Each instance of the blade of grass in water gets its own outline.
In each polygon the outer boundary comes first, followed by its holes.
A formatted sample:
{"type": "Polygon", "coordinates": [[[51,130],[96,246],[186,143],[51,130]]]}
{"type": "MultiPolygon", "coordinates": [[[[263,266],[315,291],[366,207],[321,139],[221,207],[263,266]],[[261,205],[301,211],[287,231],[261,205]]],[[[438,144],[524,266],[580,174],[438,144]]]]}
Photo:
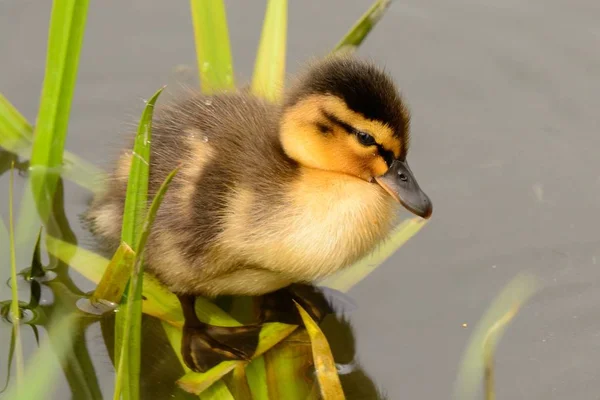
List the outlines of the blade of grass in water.
{"type": "Polygon", "coordinates": [[[16,256],[14,233],[14,215],[13,210],[14,206],[13,202],[14,188],[14,169],[11,167],[9,193],[9,229],[11,272],[11,292],[12,296],[11,307],[11,317],[13,332],[15,343],[14,349],[16,357],[16,384],[20,387],[23,382],[23,371],[24,365],[22,347],[22,342],[20,333],[21,313],[19,304],[17,275],[16,256]]]}
{"type": "Polygon", "coordinates": [[[368,10],[356,23],[338,44],[334,47],[334,52],[352,52],[357,49],[369,33],[380,20],[391,3],[391,0],[378,0],[368,10]]]}
{"type": "MultiPolygon", "coordinates": [[[[4,221],[0,215],[0,254],[5,255],[10,253],[10,238],[9,233],[4,221]]],[[[2,257],[0,260],[0,276],[9,276],[11,272],[10,271],[10,257],[2,257]]],[[[0,285],[0,298],[5,298],[3,291],[6,290],[6,285],[0,285]]]]}
{"type": "Polygon", "coordinates": [[[285,71],[286,44],[287,36],[287,0],[268,0],[259,47],[254,70],[252,84],[252,89],[254,93],[271,101],[275,101],[280,98],[283,86],[285,71]]]}
{"type": "Polygon", "coordinates": [[[93,294],[90,298],[92,305],[101,301],[118,304],[120,301],[124,292],[134,264],[135,253],[131,247],[126,243],[122,242],[113,256],[93,294]]]}
{"type": "MultiPolygon", "coordinates": [[[[134,144],[125,201],[121,239],[134,250],[138,259],[141,255],[137,246],[141,237],[142,225],[145,218],[147,205],[152,121],[154,106],[164,87],[156,92],[147,102],[142,114],[134,144]]],[[[115,399],[122,395],[125,400],[139,398],[139,367],[139,354],[140,350],[139,341],[125,340],[131,327],[127,322],[131,320],[131,311],[129,301],[122,301],[115,322],[115,359],[118,366],[116,380],[115,399]]],[[[130,281],[130,288],[127,300],[134,301],[133,307],[141,309],[141,299],[135,301],[130,295],[134,294],[136,289],[132,286],[130,281]]],[[[135,272],[132,277],[138,278],[135,272]]]]}
{"type": "Polygon", "coordinates": [[[344,292],[348,291],[381,265],[426,224],[427,220],[416,217],[402,222],[394,231],[386,241],[370,254],[353,265],[348,268],[343,270],[336,274],[322,280],[319,284],[334,289],[344,292]]]}
{"type": "Polygon", "coordinates": [[[493,387],[488,386],[493,382],[493,372],[491,368],[495,346],[507,324],[516,314],[518,310],[537,290],[538,282],[534,276],[524,273],[519,275],[507,284],[488,309],[469,340],[469,344],[464,353],[455,386],[454,399],[469,400],[479,398],[477,394],[480,390],[483,380],[486,391],[486,399],[494,399],[493,387]]]}
{"type": "Polygon", "coordinates": [[[136,253],[134,267],[132,273],[129,287],[128,304],[126,309],[127,313],[125,317],[123,337],[120,358],[118,359],[117,376],[117,381],[115,391],[115,400],[119,399],[124,376],[128,375],[127,381],[129,382],[131,399],[135,399],[139,398],[139,389],[141,349],[142,290],[143,278],[143,256],[146,243],[153,222],[159,207],[169,186],[177,171],[173,170],[167,177],[159,189],[153,200],[144,223],[144,225],[136,246],[136,253]]]}
{"type": "Polygon", "coordinates": [[[247,400],[239,397],[234,397],[230,390],[227,387],[225,383],[221,381],[217,381],[198,396],[202,400],[247,400]]]}
{"type": "Polygon", "coordinates": [[[309,337],[304,329],[297,329],[294,333],[279,343],[270,351],[264,355],[266,367],[266,376],[268,391],[269,399],[306,400],[310,392],[312,383],[310,377],[311,377],[313,368],[311,346],[309,337]],[[303,379],[298,379],[298,377],[303,377],[303,379]]]}
{"type": "Polygon", "coordinates": [[[246,373],[253,400],[269,400],[267,379],[266,378],[266,374],[265,355],[264,355],[253,360],[246,368],[246,373]]]}
{"type": "Polygon", "coordinates": [[[190,0],[191,13],[194,30],[195,43],[199,75],[203,91],[208,94],[221,90],[234,89],[234,79],[225,7],[223,0],[190,0]]]}
{"type": "Polygon", "coordinates": [[[50,327],[48,337],[41,345],[39,349],[33,354],[24,374],[23,381],[29,383],[24,385],[20,385],[16,382],[11,385],[6,397],[8,399],[36,399],[53,398],[53,394],[59,380],[58,376],[61,371],[60,367],[56,369],[57,357],[59,366],[64,363],[72,349],[73,342],[71,334],[75,327],[75,318],[72,314],[60,319],[50,327]],[[50,337],[61,338],[51,344],[50,337]]]}
{"type": "Polygon", "coordinates": [[[6,375],[6,379],[4,387],[0,390],[0,395],[4,393],[7,389],[9,387],[11,374],[12,364],[15,348],[15,333],[14,328],[11,332],[10,344],[9,345],[7,361],[6,375]]]}
{"type": "Polygon", "coordinates": [[[312,351],[316,374],[321,394],[323,400],[336,400],[345,398],[332,354],[327,339],[317,324],[303,308],[296,303],[296,306],[301,316],[311,341],[312,347],[312,351]]]}
{"type": "Polygon", "coordinates": [[[131,163],[124,210],[122,232],[121,239],[136,251],[135,247],[145,215],[147,203],[148,177],[149,176],[151,132],[152,118],[155,104],[164,87],[156,92],[147,102],[141,117],[131,159],[131,163]]]}
{"type": "Polygon", "coordinates": [[[31,264],[31,268],[28,275],[29,278],[39,278],[44,276],[45,274],[41,260],[41,244],[42,228],[40,228],[38,233],[34,250],[34,255],[33,253],[31,264]]]}
{"type": "MultiPolygon", "coordinates": [[[[246,372],[246,365],[242,364],[237,364],[227,380],[227,387],[229,387],[228,392],[232,395],[232,399],[239,400],[253,400],[253,399],[248,382],[248,378],[246,372]]],[[[212,397],[207,396],[206,390],[201,396],[201,398],[212,399],[212,397]]],[[[211,389],[218,385],[212,385],[207,391],[211,389]]]]}
{"type": "Polygon", "coordinates": [[[9,101],[0,93],[0,146],[12,152],[20,155],[28,149],[33,135],[33,129],[27,121],[9,101]]]}
{"type": "Polygon", "coordinates": [[[37,208],[41,218],[44,223],[51,212],[54,192],[63,162],[63,151],[67,133],[68,122],[72,98],[75,86],[80,51],[83,38],[88,4],[88,0],[55,0],[53,4],[50,22],[45,75],[30,161],[31,169],[31,184],[37,208]]]}

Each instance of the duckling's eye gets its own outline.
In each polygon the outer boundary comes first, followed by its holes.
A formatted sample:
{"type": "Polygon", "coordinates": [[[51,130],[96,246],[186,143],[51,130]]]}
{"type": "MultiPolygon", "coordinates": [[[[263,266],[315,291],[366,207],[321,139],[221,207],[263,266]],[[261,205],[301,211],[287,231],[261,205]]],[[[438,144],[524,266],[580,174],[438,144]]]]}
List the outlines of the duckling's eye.
{"type": "Polygon", "coordinates": [[[375,145],[376,143],[375,139],[369,134],[365,132],[361,131],[356,131],[355,133],[359,141],[362,145],[367,146],[375,145]]]}

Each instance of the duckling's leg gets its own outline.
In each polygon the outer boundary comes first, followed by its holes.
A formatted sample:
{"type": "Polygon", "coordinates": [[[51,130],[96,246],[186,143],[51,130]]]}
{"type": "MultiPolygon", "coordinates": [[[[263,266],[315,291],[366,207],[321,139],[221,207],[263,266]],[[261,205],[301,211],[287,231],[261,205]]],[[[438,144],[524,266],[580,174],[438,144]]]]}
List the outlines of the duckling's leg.
{"type": "Polygon", "coordinates": [[[334,312],[330,304],[326,299],[321,290],[312,285],[300,284],[293,284],[287,287],[268,294],[263,296],[262,301],[259,319],[260,323],[271,322],[279,322],[297,325],[303,325],[302,320],[294,303],[295,301],[318,323],[324,319],[326,315],[334,312]]]}
{"type": "Polygon", "coordinates": [[[256,349],[261,326],[257,325],[233,327],[223,327],[210,325],[200,321],[194,311],[195,297],[188,295],[179,295],[179,299],[182,307],[185,320],[183,330],[181,353],[186,364],[191,369],[198,372],[204,372],[226,360],[250,360],[256,349]]]}

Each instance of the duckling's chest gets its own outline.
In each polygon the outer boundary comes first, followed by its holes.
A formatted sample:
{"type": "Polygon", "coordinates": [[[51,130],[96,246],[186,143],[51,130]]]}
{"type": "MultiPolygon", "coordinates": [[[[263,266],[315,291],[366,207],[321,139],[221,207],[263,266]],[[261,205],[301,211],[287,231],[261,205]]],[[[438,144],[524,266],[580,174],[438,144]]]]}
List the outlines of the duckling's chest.
{"type": "Polygon", "coordinates": [[[323,171],[312,170],[305,173],[288,187],[277,204],[265,204],[260,193],[242,189],[233,196],[230,208],[232,212],[226,219],[222,243],[227,243],[228,251],[239,255],[244,262],[289,275],[290,279],[311,280],[328,275],[354,262],[371,251],[380,241],[386,237],[396,221],[397,205],[389,195],[377,185],[344,175],[323,171]],[[271,207],[269,212],[264,212],[264,206],[271,207]]]}

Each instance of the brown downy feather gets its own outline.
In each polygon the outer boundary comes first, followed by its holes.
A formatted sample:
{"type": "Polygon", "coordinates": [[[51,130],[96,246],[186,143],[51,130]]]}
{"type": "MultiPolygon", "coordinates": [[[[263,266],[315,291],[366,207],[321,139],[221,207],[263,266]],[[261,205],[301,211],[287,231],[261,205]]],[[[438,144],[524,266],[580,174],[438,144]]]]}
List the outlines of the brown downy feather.
{"type": "MultiPolygon", "coordinates": [[[[364,256],[386,237],[396,220],[397,203],[378,185],[345,173],[302,166],[287,155],[282,146],[280,124],[286,108],[257,98],[246,92],[213,95],[194,95],[167,107],[157,108],[153,124],[149,189],[150,197],[154,194],[169,172],[180,165],[180,170],[170,187],[155,220],[147,246],[147,269],[176,293],[212,296],[223,294],[259,295],[284,287],[293,282],[308,282],[339,270],[364,256]]],[[[124,152],[103,193],[94,200],[87,216],[96,234],[114,247],[118,246],[131,152],[124,152]]],[[[391,134],[388,144],[399,147],[387,150],[393,153],[406,152],[408,132],[408,117],[397,94],[383,93],[371,98],[381,102],[391,101],[382,114],[365,116],[358,105],[351,103],[352,111],[367,123],[373,116],[384,118],[381,122],[391,134]]],[[[290,106],[312,95],[330,94],[353,103],[361,93],[355,90],[348,94],[345,87],[327,90],[327,79],[307,84],[305,89],[295,89],[286,105],[290,106]]],[[[394,87],[378,71],[369,87],[368,76],[363,79],[366,89],[391,91],[394,87]]],[[[337,85],[371,69],[352,64],[353,71],[343,61],[344,73],[338,76],[337,85]]],[[[334,73],[338,66],[324,63],[322,72],[334,73]]],[[[336,149],[332,149],[330,157],[336,157],[336,149]]],[[[328,82],[336,86],[335,77],[328,82]]]]}

